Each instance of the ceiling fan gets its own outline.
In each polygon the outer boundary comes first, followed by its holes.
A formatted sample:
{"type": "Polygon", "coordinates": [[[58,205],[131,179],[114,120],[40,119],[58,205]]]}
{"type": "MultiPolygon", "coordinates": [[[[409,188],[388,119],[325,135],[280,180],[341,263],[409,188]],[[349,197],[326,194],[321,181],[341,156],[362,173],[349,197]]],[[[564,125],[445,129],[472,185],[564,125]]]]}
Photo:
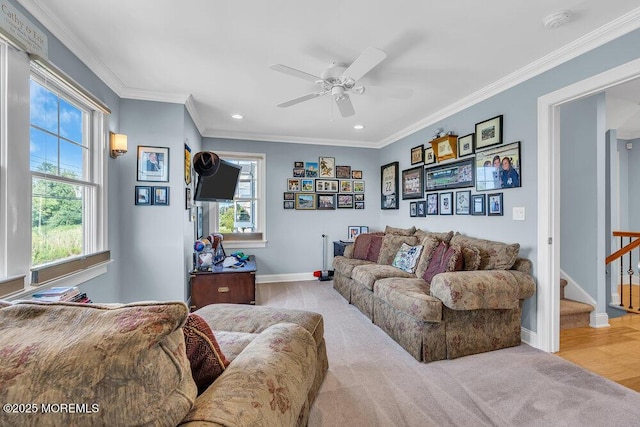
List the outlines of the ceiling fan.
{"type": "MultiPolygon", "coordinates": [[[[276,105],[280,107],[288,107],[327,94],[331,94],[342,116],[347,117],[354,115],[355,111],[348,93],[363,94],[366,88],[361,85],[357,85],[357,81],[383,61],[386,57],[386,52],[373,47],[368,47],[361,54],[350,66],[334,62],[319,77],[281,64],[270,65],[270,69],[315,83],[320,86],[320,90],[276,105]]],[[[407,93],[397,93],[402,97],[407,93]]]]}

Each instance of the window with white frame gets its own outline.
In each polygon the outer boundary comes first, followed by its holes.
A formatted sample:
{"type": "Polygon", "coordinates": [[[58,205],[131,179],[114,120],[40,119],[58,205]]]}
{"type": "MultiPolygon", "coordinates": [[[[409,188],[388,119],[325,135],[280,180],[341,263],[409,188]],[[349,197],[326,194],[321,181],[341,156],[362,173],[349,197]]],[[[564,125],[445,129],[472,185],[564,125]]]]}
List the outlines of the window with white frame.
{"type": "Polygon", "coordinates": [[[241,246],[248,247],[264,246],[266,240],[264,187],[265,183],[265,154],[236,153],[216,152],[221,158],[241,167],[238,183],[233,201],[211,203],[209,208],[210,228],[209,233],[216,232],[224,234],[224,246],[235,247],[234,242],[242,242],[241,246]]]}

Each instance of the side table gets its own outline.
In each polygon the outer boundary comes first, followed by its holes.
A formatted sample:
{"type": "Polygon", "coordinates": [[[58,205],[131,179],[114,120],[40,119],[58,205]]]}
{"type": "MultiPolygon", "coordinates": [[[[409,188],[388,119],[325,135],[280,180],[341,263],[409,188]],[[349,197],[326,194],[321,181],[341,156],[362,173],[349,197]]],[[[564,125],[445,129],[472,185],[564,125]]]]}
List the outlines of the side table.
{"type": "Polygon", "coordinates": [[[338,241],[334,241],[333,244],[333,249],[334,247],[333,253],[334,257],[337,256],[342,256],[344,253],[345,248],[350,245],[354,243],[352,242],[338,241]]]}
{"type": "Polygon", "coordinates": [[[190,292],[191,296],[190,305],[191,310],[194,311],[206,305],[217,303],[255,304],[255,275],[257,270],[256,261],[254,256],[250,256],[243,267],[237,268],[225,268],[221,265],[215,266],[209,271],[192,271],[190,274],[190,292]]]}

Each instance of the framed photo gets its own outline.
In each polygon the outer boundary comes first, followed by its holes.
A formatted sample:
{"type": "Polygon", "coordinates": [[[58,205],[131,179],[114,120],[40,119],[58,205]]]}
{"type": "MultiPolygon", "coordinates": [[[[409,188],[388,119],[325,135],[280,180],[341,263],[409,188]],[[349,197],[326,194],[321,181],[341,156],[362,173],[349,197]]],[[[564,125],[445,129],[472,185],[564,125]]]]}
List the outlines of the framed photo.
{"type": "Polygon", "coordinates": [[[424,200],[422,200],[417,202],[417,216],[420,217],[425,217],[426,215],[426,201],[424,200]]]}
{"type": "Polygon", "coordinates": [[[455,215],[470,215],[471,190],[465,191],[456,191],[455,208],[455,215]]]}
{"type": "Polygon", "coordinates": [[[502,142],[503,132],[503,116],[499,115],[490,119],[486,120],[475,125],[475,144],[476,150],[503,143],[502,142]]]}
{"type": "Polygon", "coordinates": [[[488,216],[503,216],[503,193],[491,193],[487,195],[488,201],[488,216]]]}
{"type": "Polygon", "coordinates": [[[336,177],[335,162],[335,157],[319,157],[319,178],[332,178],[336,177]]]}
{"type": "Polygon", "coordinates": [[[435,153],[432,147],[431,146],[424,149],[424,164],[427,165],[436,163],[436,160],[435,153]]]}
{"type": "Polygon", "coordinates": [[[399,162],[392,162],[381,167],[381,210],[398,209],[399,207],[398,195],[399,175],[399,162]]]}
{"type": "Polygon", "coordinates": [[[151,205],[152,201],[152,190],[150,186],[135,186],[135,205],[151,205]]]}
{"type": "Polygon", "coordinates": [[[336,210],[336,194],[317,194],[318,203],[317,210],[336,210]]]}
{"type": "Polygon", "coordinates": [[[296,193],[290,192],[284,192],[283,197],[284,200],[288,201],[292,201],[295,199],[294,194],[296,193]]]}
{"type": "Polygon", "coordinates": [[[197,237],[195,238],[199,239],[203,237],[203,226],[204,222],[203,211],[203,207],[201,206],[197,206],[196,209],[196,231],[197,237]]]}
{"type": "Polygon", "coordinates": [[[328,193],[326,192],[334,193],[338,193],[339,189],[339,180],[335,179],[336,180],[326,180],[316,179],[315,184],[316,192],[321,193],[328,193]]]}
{"type": "Polygon", "coordinates": [[[439,193],[439,215],[453,215],[453,192],[448,192],[444,193],[439,193]]]}
{"type": "Polygon", "coordinates": [[[313,178],[318,177],[318,163],[316,162],[306,162],[305,165],[305,176],[313,178]]]}
{"type": "Polygon", "coordinates": [[[426,215],[438,215],[438,193],[429,193],[426,197],[426,215]]]}
{"type": "Polygon", "coordinates": [[[411,150],[411,165],[423,163],[424,161],[424,147],[425,146],[422,145],[414,147],[411,150]]]}
{"type": "Polygon", "coordinates": [[[354,240],[361,232],[361,227],[359,226],[349,226],[348,229],[347,239],[350,240],[354,240]]]}
{"type": "Polygon", "coordinates": [[[294,209],[294,201],[292,200],[285,200],[283,203],[283,208],[286,209],[294,209]]]}
{"type": "Polygon", "coordinates": [[[353,194],[338,194],[338,208],[352,208],[354,207],[354,203],[353,194]]]}
{"type": "Polygon", "coordinates": [[[428,191],[458,188],[473,187],[474,183],[474,158],[458,161],[451,163],[425,168],[425,190],[428,191]]]}
{"type": "Polygon", "coordinates": [[[349,166],[336,166],[336,178],[350,179],[351,177],[351,167],[349,166]]]}
{"type": "Polygon", "coordinates": [[[314,179],[301,179],[301,191],[306,192],[313,192],[314,190],[314,179]]]}
{"type": "Polygon", "coordinates": [[[189,187],[187,187],[185,193],[185,210],[187,210],[190,208],[191,204],[191,188],[189,187]]]}
{"type": "Polygon", "coordinates": [[[306,176],[304,168],[295,168],[294,167],[292,176],[295,177],[299,178],[304,177],[306,176]]]}
{"type": "Polygon", "coordinates": [[[402,171],[402,196],[403,200],[407,199],[424,198],[423,173],[424,169],[422,165],[414,168],[408,169],[402,171]]]}
{"type": "Polygon", "coordinates": [[[484,194],[480,194],[480,195],[476,194],[472,195],[472,202],[471,209],[472,215],[486,215],[485,196],[484,194]]]}
{"type": "Polygon", "coordinates": [[[359,201],[364,201],[365,199],[364,194],[358,193],[359,194],[354,194],[354,201],[358,202],[359,201]]]}
{"type": "Polygon", "coordinates": [[[355,201],[354,204],[354,209],[363,209],[365,208],[364,201],[355,201]]]}
{"type": "Polygon", "coordinates": [[[350,180],[340,180],[340,192],[343,193],[349,193],[353,192],[353,182],[350,180]]]}
{"type": "Polygon", "coordinates": [[[290,192],[295,192],[300,191],[301,187],[301,180],[297,178],[288,178],[287,181],[287,190],[290,192]]]}
{"type": "Polygon", "coordinates": [[[369,233],[369,227],[367,226],[361,226],[360,228],[360,232],[361,234],[365,233],[369,233]]]}
{"type": "Polygon", "coordinates": [[[352,170],[351,173],[351,178],[354,179],[362,179],[363,173],[362,175],[362,170],[352,170]]]}
{"type": "Polygon", "coordinates": [[[304,163],[301,161],[295,161],[294,164],[294,168],[298,169],[299,168],[303,168],[304,170],[304,163]]]}
{"type": "Polygon", "coordinates": [[[137,157],[137,181],[169,182],[169,147],[164,147],[138,146],[137,157]]]}
{"type": "Polygon", "coordinates": [[[317,204],[316,197],[316,193],[295,193],[295,209],[300,210],[315,210],[317,204]]]}
{"type": "Polygon", "coordinates": [[[159,187],[153,187],[153,198],[152,205],[169,205],[169,187],[165,186],[159,187]]]}
{"type": "Polygon", "coordinates": [[[365,189],[365,185],[364,181],[358,180],[354,181],[353,182],[353,192],[356,193],[364,193],[365,189]]]}
{"type": "Polygon", "coordinates": [[[410,217],[417,217],[417,203],[415,200],[414,202],[410,202],[410,217]]]}
{"type": "Polygon", "coordinates": [[[458,150],[458,157],[461,157],[473,154],[474,152],[474,138],[475,134],[473,133],[466,135],[458,138],[458,142],[457,146],[458,150]]]}
{"type": "Polygon", "coordinates": [[[481,191],[496,190],[500,189],[521,187],[521,165],[520,142],[514,142],[514,143],[476,152],[475,162],[476,174],[476,190],[481,191]]]}

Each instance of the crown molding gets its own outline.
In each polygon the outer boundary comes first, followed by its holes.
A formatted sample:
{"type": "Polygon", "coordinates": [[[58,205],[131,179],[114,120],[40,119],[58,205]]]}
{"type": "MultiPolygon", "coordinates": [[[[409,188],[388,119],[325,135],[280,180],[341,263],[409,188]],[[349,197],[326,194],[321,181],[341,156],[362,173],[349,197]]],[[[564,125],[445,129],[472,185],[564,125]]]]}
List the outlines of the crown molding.
{"type": "Polygon", "coordinates": [[[511,88],[551,69],[630,32],[640,28],[640,7],[639,7],[566,45],[493,83],[453,103],[439,111],[380,141],[380,148],[388,145],[414,133],[450,116],[511,88]]]}
{"type": "Polygon", "coordinates": [[[189,95],[185,103],[185,106],[201,136],[205,133],[205,128],[200,115],[197,110],[196,104],[194,99],[192,95],[189,95]]]}
{"type": "Polygon", "coordinates": [[[337,146],[359,148],[379,148],[376,142],[368,141],[346,140],[299,137],[288,135],[283,135],[263,134],[239,132],[217,130],[208,128],[204,134],[203,132],[203,137],[226,139],[233,139],[259,141],[318,145],[337,146]]]}

